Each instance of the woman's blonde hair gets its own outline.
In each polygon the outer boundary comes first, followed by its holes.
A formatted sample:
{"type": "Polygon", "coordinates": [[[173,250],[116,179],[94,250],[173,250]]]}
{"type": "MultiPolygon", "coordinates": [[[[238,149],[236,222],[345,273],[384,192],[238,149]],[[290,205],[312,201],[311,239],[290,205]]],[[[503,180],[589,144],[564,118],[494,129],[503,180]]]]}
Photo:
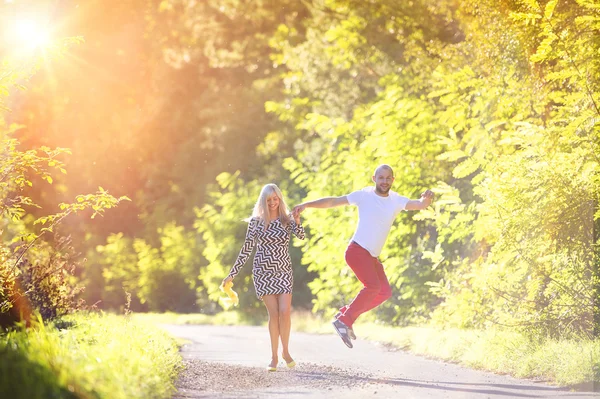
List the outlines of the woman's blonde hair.
{"type": "Polygon", "coordinates": [[[279,199],[278,217],[284,226],[286,226],[290,224],[289,210],[284,200],[281,192],[277,185],[271,183],[266,185],[263,187],[253,210],[252,217],[256,217],[263,221],[265,230],[272,220],[268,209],[267,200],[274,192],[279,199]]]}

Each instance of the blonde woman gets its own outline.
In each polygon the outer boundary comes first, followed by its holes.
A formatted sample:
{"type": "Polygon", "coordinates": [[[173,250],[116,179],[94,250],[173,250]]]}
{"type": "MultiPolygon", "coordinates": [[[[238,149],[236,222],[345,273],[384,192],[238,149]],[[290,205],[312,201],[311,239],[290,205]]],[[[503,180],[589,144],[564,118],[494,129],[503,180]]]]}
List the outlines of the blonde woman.
{"type": "Polygon", "coordinates": [[[257,297],[263,301],[267,309],[269,318],[268,326],[270,335],[272,358],[267,370],[275,372],[278,362],[278,344],[280,339],[282,344],[282,357],[289,368],[295,367],[295,362],[289,352],[289,341],[291,326],[291,306],[293,282],[292,266],[289,251],[289,245],[292,233],[301,240],[305,238],[304,230],[300,222],[299,212],[292,216],[289,212],[279,188],[274,184],[267,184],[262,189],[253,211],[252,217],[248,220],[249,224],[244,244],[229,274],[222,282],[225,283],[234,279],[256,246],[256,251],[253,263],[253,279],[257,297]]]}

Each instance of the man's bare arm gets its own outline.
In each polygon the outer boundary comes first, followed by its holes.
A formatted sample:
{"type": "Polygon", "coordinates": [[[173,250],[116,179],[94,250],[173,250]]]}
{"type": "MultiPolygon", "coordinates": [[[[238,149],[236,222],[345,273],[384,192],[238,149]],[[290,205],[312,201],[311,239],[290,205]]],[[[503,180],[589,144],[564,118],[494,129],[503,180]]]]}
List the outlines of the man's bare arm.
{"type": "Polygon", "coordinates": [[[347,205],[349,204],[347,196],[342,196],[338,197],[326,197],[322,198],[312,201],[305,202],[294,207],[293,213],[300,213],[307,208],[328,208],[340,206],[347,205]]]}
{"type": "Polygon", "coordinates": [[[405,210],[421,210],[425,209],[430,206],[433,200],[434,194],[431,190],[426,190],[421,196],[420,200],[409,200],[406,205],[405,210]]]}

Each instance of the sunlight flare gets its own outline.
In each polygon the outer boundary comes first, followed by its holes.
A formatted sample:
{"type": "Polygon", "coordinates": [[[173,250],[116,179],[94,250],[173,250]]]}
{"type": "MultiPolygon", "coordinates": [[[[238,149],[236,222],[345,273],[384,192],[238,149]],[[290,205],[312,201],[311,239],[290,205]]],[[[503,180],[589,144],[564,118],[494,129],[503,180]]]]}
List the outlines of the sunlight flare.
{"type": "Polygon", "coordinates": [[[15,49],[22,50],[33,50],[47,46],[50,42],[50,33],[45,26],[35,19],[22,18],[14,21],[14,23],[9,27],[9,31],[7,35],[11,39],[10,42],[15,49]]]}

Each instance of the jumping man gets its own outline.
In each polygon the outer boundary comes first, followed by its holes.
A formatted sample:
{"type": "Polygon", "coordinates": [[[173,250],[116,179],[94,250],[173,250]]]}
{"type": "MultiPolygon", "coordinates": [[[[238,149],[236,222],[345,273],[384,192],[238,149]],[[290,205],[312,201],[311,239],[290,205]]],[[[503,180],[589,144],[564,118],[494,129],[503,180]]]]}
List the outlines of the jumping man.
{"type": "Polygon", "coordinates": [[[378,259],[396,217],[402,210],[422,210],[426,208],[432,203],[434,195],[432,191],[426,190],[418,200],[411,200],[390,190],[394,179],[393,171],[390,166],[385,164],[377,167],[372,177],[375,187],[371,186],[344,196],[336,197],[326,197],[300,204],[293,209],[293,214],[298,215],[307,208],[328,208],[345,205],[357,205],[359,213],[359,220],[355,233],[350,242],[345,254],[345,259],[347,263],[364,286],[351,303],[341,308],[333,321],[333,326],[344,342],[349,348],[353,347],[351,340],[356,338],[352,328],[353,324],[360,315],[378,306],[391,297],[391,288],[381,263],[378,259]]]}

